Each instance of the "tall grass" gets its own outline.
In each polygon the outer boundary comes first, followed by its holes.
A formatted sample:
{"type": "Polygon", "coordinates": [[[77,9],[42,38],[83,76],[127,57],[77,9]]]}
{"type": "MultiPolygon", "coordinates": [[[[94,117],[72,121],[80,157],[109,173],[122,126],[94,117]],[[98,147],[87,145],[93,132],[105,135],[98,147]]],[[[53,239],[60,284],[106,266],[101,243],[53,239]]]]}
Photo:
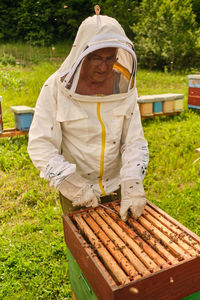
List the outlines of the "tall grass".
{"type": "Polygon", "coordinates": [[[56,60],[62,60],[62,58],[66,56],[69,51],[71,47],[71,43],[69,42],[65,42],[54,45],[47,47],[32,46],[31,44],[25,44],[21,42],[12,44],[11,43],[5,44],[0,44],[0,57],[4,55],[5,54],[15,57],[17,62],[23,64],[34,63],[38,63],[42,61],[56,60]]]}
{"type": "MultiPolygon", "coordinates": [[[[0,299],[71,299],[67,270],[66,250],[63,235],[61,216],[62,215],[57,192],[39,177],[39,172],[33,165],[27,153],[27,137],[16,137],[12,138],[0,139],[0,261],[0,299]]],[[[185,111],[177,116],[165,117],[143,120],[143,125],[145,136],[149,143],[150,159],[148,170],[144,182],[147,198],[196,233],[200,235],[200,179],[198,173],[198,163],[193,163],[198,157],[194,150],[200,146],[200,117],[198,111],[192,111],[187,109],[188,85],[187,74],[180,73],[174,74],[139,70],[137,77],[138,95],[166,93],[183,93],[185,111]]],[[[14,117],[9,108],[13,105],[26,105],[34,107],[41,88],[46,79],[58,68],[65,56],[63,49],[69,49],[70,44],[60,48],[56,45],[57,52],[60,53],[56,59],[52,59],[49,49],[28,47],[23,45],[0,46],[0,51],[5,51],[9,55],[13,55],[17,60],[21,57],[17,65],[2,65],[0,73],[0,95],[4,97],[2,103],[4,128],[14,127],[14,117]]]]}

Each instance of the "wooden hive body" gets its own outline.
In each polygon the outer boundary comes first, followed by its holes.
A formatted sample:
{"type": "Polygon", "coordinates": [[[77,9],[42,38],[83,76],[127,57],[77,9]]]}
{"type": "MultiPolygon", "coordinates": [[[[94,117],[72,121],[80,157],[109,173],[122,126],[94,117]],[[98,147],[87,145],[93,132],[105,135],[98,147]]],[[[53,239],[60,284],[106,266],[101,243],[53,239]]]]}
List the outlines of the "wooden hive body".
{"type": "Polygon", "coordinates": [[[140,109],[140,113],[142,118],[147,118],[152,117],[158,115],[160,116],[164,115],[166,115],[164,116],[177,114],[183,111],[183,99],[184,95],[182,94],[178,94],[169,93],[165,94],[149,95],[140,96],[137,101],[140,109]]]}
{"type": "Polygon", "coordinates": [[[65,239],[67,245],[91,286],[98,299],[107,300],[131,299],[160,300],[177,300],[200,290],[200,238],[156,206],[148,202],[144,214],[136,221],[130,217],[126,223],[121,220],[119,216],[119,201],[106,204],[107,208],[98,207],[76,212],[63,216],[65,239]]]}
{"type": "Polygon", "coordinates": [[[200,75],[196,74],[197,75],[188,75],[189,81],[188,101],[188,106],[189,108],[200,109],[200,75]]]}

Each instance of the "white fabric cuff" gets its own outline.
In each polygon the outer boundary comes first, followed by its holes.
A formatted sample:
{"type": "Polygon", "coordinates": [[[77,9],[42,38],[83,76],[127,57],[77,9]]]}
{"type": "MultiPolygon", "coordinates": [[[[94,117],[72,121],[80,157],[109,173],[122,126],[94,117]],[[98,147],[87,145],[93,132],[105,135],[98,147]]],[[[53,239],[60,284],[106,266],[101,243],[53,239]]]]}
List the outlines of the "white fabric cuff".
{"type": "Polygon", "coordinates": [[[51,159],[50,160],[47,165],[45,170],[44,179],[50,181],[50,186],[55,186],[56,189],[59,185],[60,185],[62,181],[72,174],[75,173],[76,169],[76,165],[74,164],[72,164],[66,161],[62,155],[57,155],[51,159]]]}

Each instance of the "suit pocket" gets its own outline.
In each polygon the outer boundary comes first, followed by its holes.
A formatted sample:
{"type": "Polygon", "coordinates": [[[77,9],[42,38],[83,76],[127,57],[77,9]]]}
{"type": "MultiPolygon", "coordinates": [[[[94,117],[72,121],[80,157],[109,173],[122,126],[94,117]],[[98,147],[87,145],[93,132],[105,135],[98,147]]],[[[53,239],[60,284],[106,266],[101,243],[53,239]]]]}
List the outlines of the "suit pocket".
{"type": "Polygon", "coordinates": [[[124,123],[125,119],[129,119],[131,115],[130,109],[131,110],[129,106],[124,104],[125,105],[121,105],[113,110],[112,119],[112,131],[114,139],[121,139],[122,132],[124,127],[124,123]]]}
{"type": "Polygon", "coordinates": [[[86,112],[80,107],[73,103],[69,103],[71,104],[65,107],[61,107],[57,109],[57,114],[56,119],[61,125],[63,132],[63,137],[64,135],[67,139],[71,139],[71,142],[73,142],[72,138],[73,138],[75,143],[76,138],[77,139],[85,141],[84,142],[88,140],[88,116],[86,112]]]}

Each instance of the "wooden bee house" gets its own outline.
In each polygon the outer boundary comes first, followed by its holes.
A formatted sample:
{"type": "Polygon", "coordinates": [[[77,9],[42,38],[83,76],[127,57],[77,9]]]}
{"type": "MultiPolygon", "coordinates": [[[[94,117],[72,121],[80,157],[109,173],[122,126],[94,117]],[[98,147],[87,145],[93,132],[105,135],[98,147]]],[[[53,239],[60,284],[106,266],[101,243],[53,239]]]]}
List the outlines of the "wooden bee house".
{"type": "Polygon", "coordinates": [[[189,81],[189,85],[188,102],[188,106],[189,108],[200,109],[200,74],[198,75],[188,75],[189,81]]]}
{"type": "Polygon", "coordinates": [[[145,118],[152,117],[158,115],[170,115],[179,113],[184,110],[183,109],[183,99],[184,95],[182,94],[178,94],[169,93],[165,94],[151,95],[146,95],[138,97],[138,102],[140,109],[141,117],[145,118]]]}
{"type": "Polygon", "coordinates": [[[17,129],[21,131],[25,131],[29,130],[32,122],[34,112],[34,108],[33,108],[26,106],[11,106],[10,108],[14,113],[15,122],[16,128],[17,129]]]}
{"type": "Polygon", "coordinates": [[[149,202],[146,206],[144,214],[137,220],[129,217],[127,222],[123,222],[119,216],[119,201],[106,204],[106,208],[98,207],[63,215],[63,220],[65,239],[67,245],[90,285],[95,293],[96,297],[90,299],[115,300],[128,299],[149,300],[177,300],[200,291],[200,238],[181,224],[157,207],[149,202]]]}

